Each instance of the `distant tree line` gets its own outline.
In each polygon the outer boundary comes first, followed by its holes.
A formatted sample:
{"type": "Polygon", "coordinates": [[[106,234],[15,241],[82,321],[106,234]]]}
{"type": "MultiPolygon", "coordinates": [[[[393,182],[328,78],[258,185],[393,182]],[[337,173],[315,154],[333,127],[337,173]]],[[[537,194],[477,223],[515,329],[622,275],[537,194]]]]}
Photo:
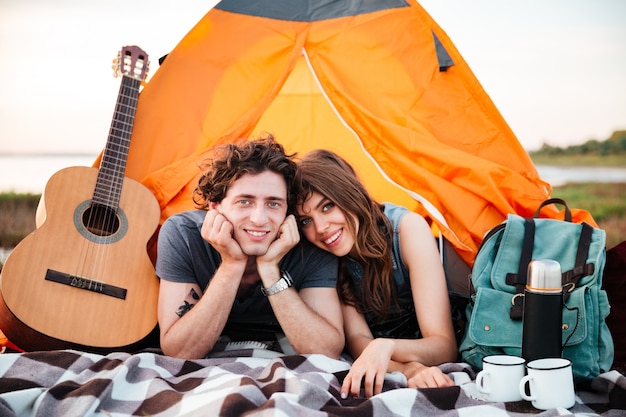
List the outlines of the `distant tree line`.
{"type": "Polygon", "coordinates": [[[551,145],[544,143],[539,150],[529,152],[530,156],[549,155],[553,156],[562,155],[597,155],[602,156],[618,154],[626,154],[626,130],[620,130],[613,133],[610,138],[603,141],[593,139],[579,145],[572,145],[565,148],[551,145]]]}

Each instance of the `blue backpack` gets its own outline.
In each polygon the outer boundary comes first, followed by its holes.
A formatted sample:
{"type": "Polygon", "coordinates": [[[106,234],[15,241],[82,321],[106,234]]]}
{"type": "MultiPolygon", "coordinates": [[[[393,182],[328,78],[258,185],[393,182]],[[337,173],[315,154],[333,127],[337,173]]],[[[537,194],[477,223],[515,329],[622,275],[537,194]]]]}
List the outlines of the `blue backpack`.
{"type": "Polygon", "coordinates": [[[528,265],[533,259],[551,259],[559,262],[562,270],[563,295],[562,356],[572,361],[575,380],[579,382],[593,378],[611,369],[614,353],[613,341],[608,327],[605,321],[610,309],[606,292],[602,288],[602,279],[606,256],[606,231],[591,226],[586,223],[578,224],[571,222],[571,212],[563,199],[548,199],[541,204],[531,219],[510,214],[505,221],[488,232],[480,246],[471,273],[472,294],[466,310],[467,326],[459,348],[462,359],[477,369],[482,369],[482,357],[499,354],[521,355],[523,299],[528,265]],[[555,203],[565,206],[564,220],[538,218],[541,207],[555,203]]]}

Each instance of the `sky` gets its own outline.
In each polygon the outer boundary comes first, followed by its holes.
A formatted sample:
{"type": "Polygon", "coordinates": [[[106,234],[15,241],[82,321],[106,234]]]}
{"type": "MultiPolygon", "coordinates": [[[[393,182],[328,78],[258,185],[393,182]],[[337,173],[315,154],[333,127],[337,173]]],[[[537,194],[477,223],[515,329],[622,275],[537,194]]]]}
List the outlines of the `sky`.
{"type": "MultiPolygon", "coordinates": [[[[568,146],[592,139],[605,140],[616,130],[626,129],[626,0],[422,0],[421,4],[447,33],[526,150],[538,149],[544,143],[556,146],[568,146]]],[[[214,4],[216,0],[114,0],[98,1],[72,0],[0,0],[0,153],[45,152],[98,153],[106,142],[121,80],[113,77],[111,65],[118,51],[125,45],[138,45],[148,53],[152,65],[147,79],[158,69],[158,58],[168,53],[214,4]]]]}

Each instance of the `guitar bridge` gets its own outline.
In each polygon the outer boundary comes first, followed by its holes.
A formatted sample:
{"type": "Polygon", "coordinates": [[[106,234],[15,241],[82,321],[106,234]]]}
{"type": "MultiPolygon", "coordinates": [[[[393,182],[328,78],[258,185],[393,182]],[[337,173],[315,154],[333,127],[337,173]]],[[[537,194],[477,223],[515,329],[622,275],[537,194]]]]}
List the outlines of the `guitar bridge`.
{"type": "Polygon", "coordinates": [[[90,291],[125,300],[126,298],[127,290],[123,288],[111,285],[74,274],[69,274],[49,269],[46,272],[45,280],[51,281],[70,286],[80,289],[90,291]]]}

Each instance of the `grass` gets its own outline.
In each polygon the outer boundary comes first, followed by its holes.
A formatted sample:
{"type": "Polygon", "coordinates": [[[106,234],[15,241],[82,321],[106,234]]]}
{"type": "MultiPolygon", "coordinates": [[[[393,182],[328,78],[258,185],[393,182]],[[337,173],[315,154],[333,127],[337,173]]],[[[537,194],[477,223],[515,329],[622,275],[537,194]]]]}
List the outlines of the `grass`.
{"type": "Polygon", "coordinates": [[[29,233],[35,229],[35,212],[40,199],[40,194],[30,194],[0,193],[0,247],[9,248],[13,247],[29,233]]]}
{"type": "Polygon", "coordinates": [[[617,183],[613,184],[605,183],[576,183],[553,188],[552,197],[556,197],[564,199],[570,208],[577,208],[584,209],[590,212],[600,227],[607,232],[607,248],[610,248],[623,241],[626,240],[626,183],[617,183]]]}
{"type": "Polygon", "coordinates": [[[609,155],[587,154],[575,154],[551,155],[539,153],[531,153],[531,159],[535,165],[564,166],[581,166],[626,167],[626,153],[622,153],[609,155]]]}

